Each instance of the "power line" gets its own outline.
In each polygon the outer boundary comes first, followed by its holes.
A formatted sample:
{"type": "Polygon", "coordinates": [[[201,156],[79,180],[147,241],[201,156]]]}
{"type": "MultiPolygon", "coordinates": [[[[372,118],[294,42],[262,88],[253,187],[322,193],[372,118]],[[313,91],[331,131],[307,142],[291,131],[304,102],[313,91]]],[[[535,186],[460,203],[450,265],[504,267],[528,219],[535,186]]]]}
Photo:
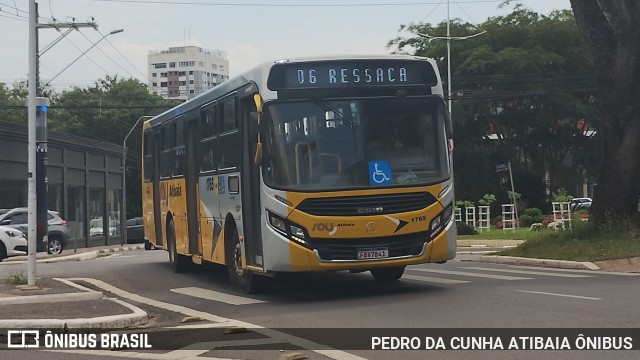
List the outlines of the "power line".
{"type": "Polygon", "coordinates": [[[146,81],[148,84],[149,82],[148,74],[145,74],[137,68],[134,64],[130,62],[128,58],[124,55],[107,39],[105,39],[110,46],[126,61],[139,73],[142,74],[143,78],[147,80],[146,81]]]}
{"type": "MultiPolygon", "coordinates": [[[[292,4],[276,3],[272,4],[258,3],[229,3],[217,2],[195,1],[189,1],[183,2],[168,0],[90,0],[88,1],[101,2],[132,3],[155,5],[186,5],[209,6],[225,6],[248,7],[378,7],[401,6],[412,6],[435,5],[440,4],[437,2],[418,2],[396,3],[370,3],[348,4],[323,4],[319,3],[311,4],[292,4]]],[[[462,4],[469,3],[500,3],[504,0],[467,0],[457,2],[462,4]]]]}

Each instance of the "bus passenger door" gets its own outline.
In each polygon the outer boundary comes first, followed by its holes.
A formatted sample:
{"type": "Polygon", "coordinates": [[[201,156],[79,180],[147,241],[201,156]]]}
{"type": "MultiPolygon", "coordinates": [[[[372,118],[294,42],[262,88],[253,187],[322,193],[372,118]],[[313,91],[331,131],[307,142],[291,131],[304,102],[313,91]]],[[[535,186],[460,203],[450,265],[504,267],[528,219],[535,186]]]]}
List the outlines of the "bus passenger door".
{"type": "Polygon", "coordinates": [[[153,207],[155,231],[155,237],[156,245],[161,246],[163,245],[163,239],[162,222],[160,204],[161,199],[159,181],[160,183],[160,177],[159,172],[160,166],[159,162],[160,152],[160,131],[155,131],[153,138],[153,163],[154,161],[152,178],[153,186],[153,207]]]}
{"type": "Polygon", "coordinates": [[[200,138],[198,132],[198,124],[197,119],[186,122],[186,155],[186,168],[185,179],[186,187],[187,217],[189,244],[189,253],[193,255],[202,255],[202,247],[199,238],[199,209],[198,180],[199,168],[197,159],[199,158],[199,148],[200,138]]]}
{"type": "Polygon", "coordinates": [[[264,267],[261,229],[260,179],[260,167],[255,165],[253,161],[256,149],[256,143],[258,131],[258,126],[255,120],[251,118],[250,113],[257,110],[251,95],[241,99],[241,110],[240,115],[247,126],[242,129],[243,135],[243,150],[241,186],[244,229],[244,238],[247,264],[253,265],[259,267],[264,267]]]}

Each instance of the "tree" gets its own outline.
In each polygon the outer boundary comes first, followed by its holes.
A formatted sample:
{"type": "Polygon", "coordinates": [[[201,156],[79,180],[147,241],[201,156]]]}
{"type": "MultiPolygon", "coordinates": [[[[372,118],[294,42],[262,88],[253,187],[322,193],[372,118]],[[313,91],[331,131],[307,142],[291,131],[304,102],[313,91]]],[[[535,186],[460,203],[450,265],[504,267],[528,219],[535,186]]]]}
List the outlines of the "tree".
{"type": "Polygon", "coordinates": [[[636,221],[636,226],[640,226],[640,216],[638,212],[638,203],[640,191],[640,125],[640,48],[640,3],[636,0],[570,0],[580,35],[585,45],[588,57],[596,72],[598,87],[598,96],[600,115],[600,125],[598,129],[599,146],[603,159],[591,211],[594,219],[600,223],[606,220],[630,219],[636,221]]]}
{"type": "MultiPolygon", "coordinates": [[[[506,190],[499,188],[494,168],[496,163],[509,161],[513,166],[515,181],[524,201],[531,206],[543,208],[545,204],[545,173],[550,173],[549,191],[562,187],[573,188],[572,184],[582,184],[584,177],[590,177],[597,159],[593,140],[585,136],[586,125],[594,126],[594,107],[595,80],[592,68],[581,45],[575,21],[570,10],[553,12],[546,17],[517,5],[511,14],[491,18],[477,26],[454,19],[451,25],[451,33],[457,36],[470,36],[482,29],[487,33],[470,39],[451,42],[453,83],[453,116],[456,147],[454,166],[456,173],[456,194],[466,198],[476,198],[489,191],[506,201],[506,190]]],[[[419,37],[405,39],[399,37],[390,41],[388,45],[397,47],[397,52],[404,52],[411,47],[416,55],[446,59],[446,41],[428,42],[419,37]]],[[[400,28],[415,33],[439,35],[446,33],[446,21],[438,24],[411,24],[400,28]]],[[[447,81],[445,65],[440,67],[442,78],[447,81]]]]}
{"type": "Polygon", "coordinates": [[[0,83],[0,121],[22,124],[26,124],[27,122],[25,107],[27,99],[28,91],[26,87],[26,83],[15,83],[11,89],[5,83],[0,83]]]}
{"type": "MultiPolygon", "coordinates": [[[[149,93],[146,85],[135,79],[122,79],[106,76],[104,80],[97,81],[93,87],[83,88],[77,87],[64,91],[59,95],[52,96],[52,104],[48,117],[48,123],[49,129],[120,145],[129,131],[141,116],[156,115],[172,106],[158,96],[149,93]]],[[[127,144],[127,165],[125,174],[127,178],[127,217],[137,216],[141,215],[141,154],[142,120],[128,139],[127,144]]]]}

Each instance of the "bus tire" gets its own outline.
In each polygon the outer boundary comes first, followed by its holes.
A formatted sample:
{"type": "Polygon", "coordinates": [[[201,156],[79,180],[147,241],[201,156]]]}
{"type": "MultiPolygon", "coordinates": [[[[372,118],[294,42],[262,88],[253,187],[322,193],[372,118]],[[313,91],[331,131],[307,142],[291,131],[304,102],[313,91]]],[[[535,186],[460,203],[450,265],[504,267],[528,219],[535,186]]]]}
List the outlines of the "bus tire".
{"type": "Polygon", "coordinates": [[[242,268],[242,253],[241,248],[242,244],[240,242],[237,228],[234,228],[231,236],[229,239],[231,241],[225,241],[226,247],[226,263],[229,281],[236,286],[246,294],[254,294],[262,291],[262,284],[264,280],[261,276],[255,275],[252,271],[242,268]]]}
{"type": "Polygon", "coordinates": [[[388,283],[393,282],[399,280],[402,276],[405,270],[405,266],[400,266],[396,267],[387,267],[370,269],[370,271],[375,280],[382,283],[388,283]]]}
{"type": "Polygon", "coordinates": [[[174,220],[170,219],[167,225],[167,243],[169,255],[169,261],[171,265],[172,269],[174,273],[182,273],[188,271],[190,267],[191,263],[190,258],[186,256],[177,253],[176,239],[175,232],[174,220]]]}

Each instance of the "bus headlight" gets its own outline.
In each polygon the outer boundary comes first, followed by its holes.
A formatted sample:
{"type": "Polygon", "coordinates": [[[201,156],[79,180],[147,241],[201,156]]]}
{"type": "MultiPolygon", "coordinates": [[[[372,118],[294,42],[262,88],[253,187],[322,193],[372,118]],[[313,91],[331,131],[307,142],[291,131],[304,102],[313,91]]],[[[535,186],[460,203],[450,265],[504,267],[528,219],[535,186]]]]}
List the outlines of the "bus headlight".
{"type": "Polygon", "coordinates": [[[281,232],[286,234],[287,232],[287,228],[284,220],[271,214],[269,216],[269,221],[270,225],[281,232]]]}
{"type": "Polygon", "coordinates": [[[298,225],[275,214],[268,212],[268,222],[270,226],[289,239],[293,240],[301,244],[306,244],[305,237],[306,239],[306,232],[303,227],[298,225]]]}
{"type": "Polygon", "coordinates": [[[305,238],[305,234],[303,229],[294,225],[290,225],[290,227],[292,235],[296,236],[303,239],[305,238]]]}
{"type": "Polygon", "coordinates": [[[429,229],[431,234],[431,238],[433,238],[441,232],[447,225],[451,220],[453,208],[450,203],[447,207],[431,221],[429,229]]]}

